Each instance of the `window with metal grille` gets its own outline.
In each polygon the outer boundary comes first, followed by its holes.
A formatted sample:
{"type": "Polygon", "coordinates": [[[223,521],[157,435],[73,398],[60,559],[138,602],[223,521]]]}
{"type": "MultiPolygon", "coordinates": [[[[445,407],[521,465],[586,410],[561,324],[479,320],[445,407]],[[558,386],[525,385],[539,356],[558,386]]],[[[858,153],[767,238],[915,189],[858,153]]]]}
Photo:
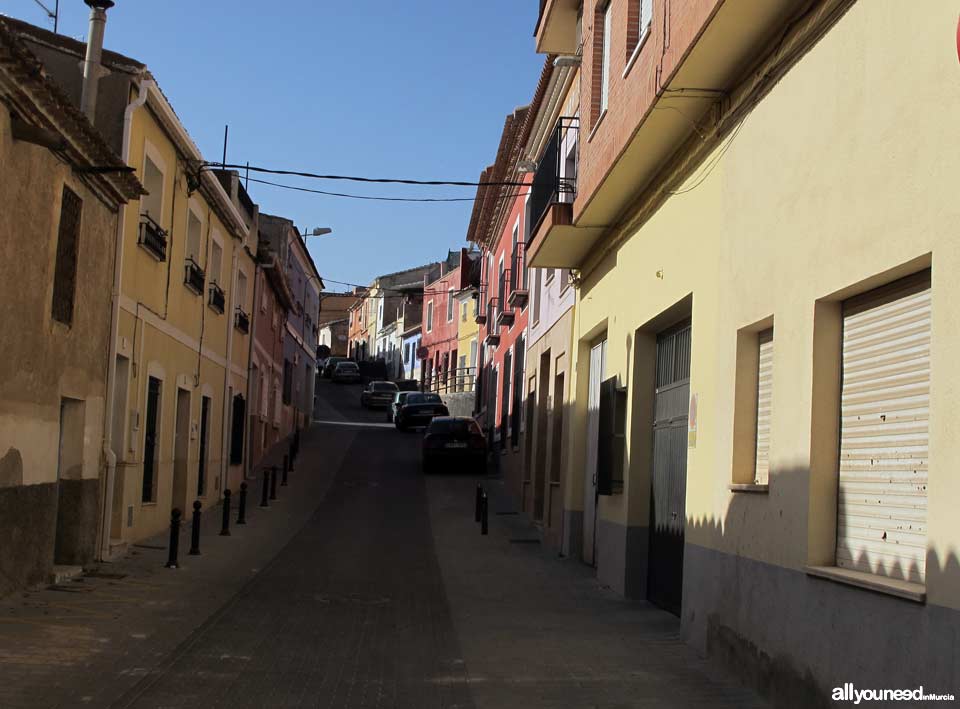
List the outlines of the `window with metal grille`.
{"type": "Polygon", "coordinates": [[[284,404],[288,405],[292,403],[293,371],[293,365],[290,361],[285,359],[284,361],[283,380],[283,391],[282,400],[284,404]]]}
{"type": "Polygon", "coordinates": [[[67,325],[72,324],[75,296],[78,252],[82,207],[82,199],[64,185],[62,196],[60,220],[55,264],[52,309],[52,318],[67,325]]]}

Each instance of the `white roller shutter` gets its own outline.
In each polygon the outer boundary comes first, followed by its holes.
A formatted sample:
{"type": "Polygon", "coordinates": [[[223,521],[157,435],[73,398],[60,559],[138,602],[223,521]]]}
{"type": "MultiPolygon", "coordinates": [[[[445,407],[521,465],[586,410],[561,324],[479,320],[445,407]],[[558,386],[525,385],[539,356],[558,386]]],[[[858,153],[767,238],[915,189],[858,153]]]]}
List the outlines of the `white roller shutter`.
{"type": "Polygon", "coordinates": [[[769,479],[770,421],[771,417],[773,379],[773,328],[759,333],[759,355],[757,401],[757,417],[755,463],[755,483],[760,484],[767,484],[769,479]]]}
{"type": "Polygon", "coordinates": [[[845,303],[844,309],[837,546],[836,566],[919,583],[924,581],[926,548],[931,324],[931,296],[928,272],[845,303]]]}

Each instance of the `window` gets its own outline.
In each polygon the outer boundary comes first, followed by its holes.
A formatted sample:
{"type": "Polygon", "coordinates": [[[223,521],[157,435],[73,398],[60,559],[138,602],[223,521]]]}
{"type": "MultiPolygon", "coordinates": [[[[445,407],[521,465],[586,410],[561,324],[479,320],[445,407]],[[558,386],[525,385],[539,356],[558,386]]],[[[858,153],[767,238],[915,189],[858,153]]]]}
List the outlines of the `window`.
{"type": "Polygon", "coordinates": [[[208,271],[208,276],[212,283],[219,285],[221,280],[222,270],[222,247],[217,241],[213,241],[211,249],[211,256],[208,271]]]}
{"type": "Polygon", "coordinates": [[[267,376],[261,377],[260,398],[260,416],[262,420],[266,420],[268,416],[269,388],[267,376]]]}
{"type": "Polygon", "coordinates": [[[842,354],[840,358],[839,464],[837,510],[836,567],[916,583],[924,583],[927,554],[927,515],[928,503],[931,361],[931,303],[930,274],[929,270],[844,302],[842,309],[842,354]]]}
{"type": "Polygon", "coordinates": [[[70,326],[73,317],[76,285],[79,233],[81,224],[82,200],[65,185],[62,192],[61,210],[55,261],[53,297],[51,314],[53,319],[70,326]]]}
{"type": "Polygon", "coordinates": [[[609,98],[610,64],[610,54],[612,19],[612,3],[608,3],[603,11],[602,20],[602,54],[600,70],[600,102],[599,107],[601,116],[607,110],[609,98]]]}
{"type": "Polygon", "coordinates": [[[292,393],[293,383],[292,379],[293,375],[293,365],[289,360],[285,359],[284,361],[283,380],[283,387],[282,400],[284,404],[289,405],[292,401],[292,393]]]}
{"type": "Polygon", "coordinates": [[[236,307],[241,310],[246,311],[245,305],[247,301],[246,294],[247,296],[247,277],[243,271],[238,271],[237,280],[236,307]]]}
{"type": "Polygon", "coordinates": [[[757,394],[755,444],[755,462],[754,483],[761,485],[768,484],[769,476],[769,455],[772,394],[773,360],[773,329],[771,328],[760,333],[758,340],[757,394]]]}
{"type": "Polygon", "coordinates": [[[261,297],[261,312],[267,312],[268,300],[266,288],[264,283],[264,286],[261,297]]]}
{"type": "Polygon", "coordinates": [[[148,194],[141,198],[141,214],[149,216],[156,224],[161,224],[164,176],[160,169],[149,157],[145,157],[144,164],[144,174],[143,185],[148,194]]]}
{"type": "Polygon", "coordinates": [[[643,41],[650,29],[652,24],[653,12],[653,0],[640,0],[639,35],[638,43],[643,41]]]}
{"type": "Polygon", "coordinates": [[[461,302],[461,322],[467,322],[468,312],[468,305],[467,301],[461,302]]]}
{"type": "Polygon", "coordinates": [[[428,301],[427,308],[427,315],[426,320],[427,332],[432,332],[433,326],[433,300],[428,301]]]}
{"type": "Polygon", "coordinates": [[[765,491],[769,478],[769,463],[773,362],[773,331],[772,317],[737,332],[735,395],[734,412],[733,490],[765,491]]]}
{"type": "Polygon", "coordinates": [[[454,305],[455,301],[454,296],[454,290],[451,288],[449,288],[447,294],[447,322],[452,322],[454,318],[454,305]]]}
{"type": "Polygon", "coordinates": [[[202,226],[201,222],[192,209],[188,211],[188,223],[186,243],[185,258],[199,265],[201,260],[200,253],[202,226]]]}
{"type": "Polygon", "coordinates": [[[470,341],[470,352],[467,367],[477,367],[477,348],[478,346],[476,338],[470,341]]]}

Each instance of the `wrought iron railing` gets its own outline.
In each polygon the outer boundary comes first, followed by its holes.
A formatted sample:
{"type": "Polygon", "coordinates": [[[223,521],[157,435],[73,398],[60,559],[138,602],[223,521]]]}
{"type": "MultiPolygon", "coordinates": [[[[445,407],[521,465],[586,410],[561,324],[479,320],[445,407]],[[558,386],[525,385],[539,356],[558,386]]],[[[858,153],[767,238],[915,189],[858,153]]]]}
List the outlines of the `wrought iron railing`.
{"type": "Polygon", "coordinates": [[[560,203],[572,203],[576,195],[579,147],[579,117],[561,117],[553,130],[551,138],[540,158],[530,189],[530,211],[533,227],[530,232],[531,238],[550,206],[560,203]]]}
{"type": "Polygon", "coordinates": [[[161,261],[166,261],[167,239],[167,232],[147,214],[142,214],[140,220],[138,244],[140,245],[158,260],[161,261]]]}
{"type": "Polygon", "coordinates": [[[185,277],[184,281],[185,285],[192,290],[198,295],[202,295],[205,283],[205,274],[203,270],[192,258],[187,258],[185,265],[185,277]]]}
{"type": "Polygon", "coordinates": [[[451,369],[446,372],[435,373],[432,377],[428,377],[424,384],[425,391],[441,393],[474,392],[477,380],[477,374],[476,367],[464,367],[451,369]]]}
{"type": "Polygon", "coordinates": [[[248,314],[238,307],[235,313],[235,319],[234,324],[237,330],[245,334],[249,333],[249,327],[250,323],[248,314]]]}
{"type": "Polygon", "coordinates": [[[225,308],[225,293],[221,287],[216,282],[212,282],[209,289],[209,296],[208,303],[212,309],[222,314],[225,308]]]}

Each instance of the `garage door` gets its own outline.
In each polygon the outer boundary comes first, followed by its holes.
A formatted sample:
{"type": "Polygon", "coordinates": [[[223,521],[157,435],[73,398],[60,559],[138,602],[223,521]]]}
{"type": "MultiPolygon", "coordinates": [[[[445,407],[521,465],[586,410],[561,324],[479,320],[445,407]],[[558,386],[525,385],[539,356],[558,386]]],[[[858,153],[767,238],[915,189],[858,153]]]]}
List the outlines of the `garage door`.
{"type": "Polygon", "coordinates": [[[837,549],[836,566],[922,583],[925,571],[927,508],[931,323],[930,271],[847,302],[844,306],[837,549]]]}

